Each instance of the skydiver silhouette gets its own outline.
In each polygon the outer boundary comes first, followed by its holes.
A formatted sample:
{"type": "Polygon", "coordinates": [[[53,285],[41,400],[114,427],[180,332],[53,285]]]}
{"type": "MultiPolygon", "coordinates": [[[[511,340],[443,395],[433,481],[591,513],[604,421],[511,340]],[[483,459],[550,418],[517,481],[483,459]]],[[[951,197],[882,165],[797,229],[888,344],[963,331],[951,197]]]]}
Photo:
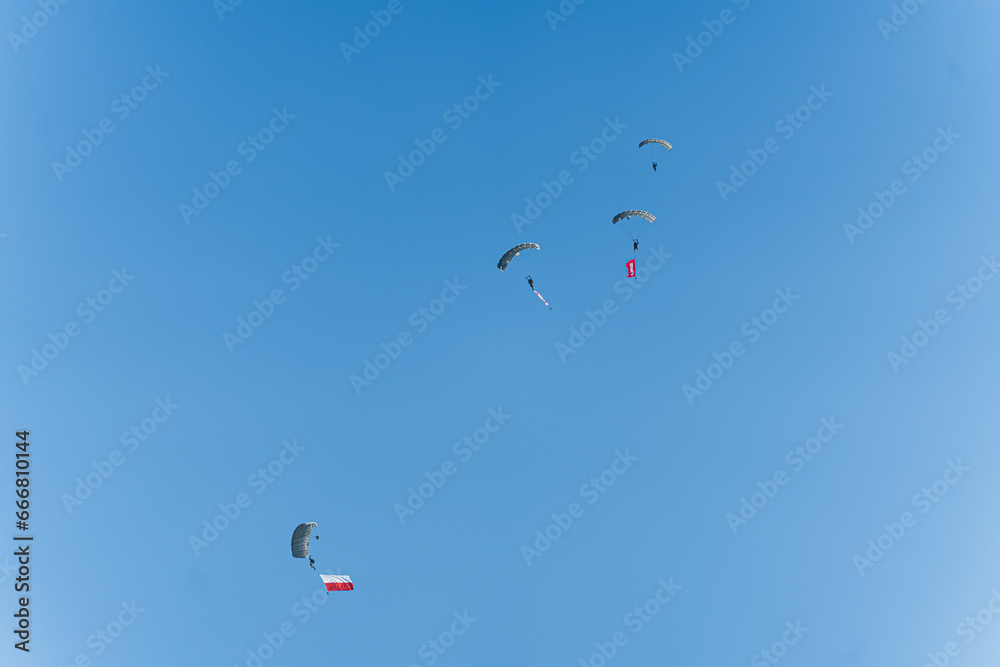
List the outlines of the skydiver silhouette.
{"type": "Polygon", "coordinates": [[[530,287],[534,292],[533,280],[530,275],[526,277],[530,287]]]}
{"type": "Polygon", "coordinates": [[[658,163],[654,161],[652,164],[652,165],[654,172],[658,169],[657,168],[658,163]]]}
{"type": "Polygon", "coordinates": [[[634,248],[634,252],[638,250],[638,241],[637,239],[633,239],[634,248]]]}
{"type": "Polygon", "coordinates": [[[311,557],[309,557],[310,566],[315,570],[316,569],[314,565],[314,559],[311,557]]]}

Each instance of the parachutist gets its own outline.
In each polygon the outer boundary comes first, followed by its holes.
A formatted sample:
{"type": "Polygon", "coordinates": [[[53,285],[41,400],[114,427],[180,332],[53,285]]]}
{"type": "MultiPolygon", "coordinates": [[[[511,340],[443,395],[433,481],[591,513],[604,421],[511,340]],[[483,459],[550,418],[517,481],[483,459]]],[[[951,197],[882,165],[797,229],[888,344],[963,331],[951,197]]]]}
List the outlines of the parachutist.
{"type": "Polygon", "coordinates": [[[315,570],[314,559],[311,557],[309,557],[310,566],[315,570]]]}
{"type": "Polygon", "coordinates": [[[533,280],[530,275],[526,277],[530,287],[534,292],[534,290],[533,280]]]}
{"type": "Polygon", "coordinates": [[[652,167],[655,173],[657,170],[658,163],[654,161],[653,163],[652,161],[652,167]]]}
{"type": "Polygon", "coordinates": [[[634,250],[635,251],[637,252],[638,248],[638,240],[633,238],[634,250]]]}

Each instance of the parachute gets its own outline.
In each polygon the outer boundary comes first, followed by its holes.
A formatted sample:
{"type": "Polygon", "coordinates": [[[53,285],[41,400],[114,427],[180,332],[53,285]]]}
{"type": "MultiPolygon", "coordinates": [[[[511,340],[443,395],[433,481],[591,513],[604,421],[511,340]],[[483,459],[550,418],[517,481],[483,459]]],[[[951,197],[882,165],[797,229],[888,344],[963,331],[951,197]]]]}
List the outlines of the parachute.
{"type": "Polygon", "coordinates": [[[298,558],[309,558],[309,543],[312,530],[319,524],[312,522],[308,523],[303,523],[297,526],[293,533],[291,544],[291,549],[293,557],[298,558]]]}
{"type": "MultiPolygon", "coordinates": [[[[529,249],[540,250],[540,245],[533,243],[524,243],[516,246],[505,253],[498,262],[497,266],[501,271],[505,271],[513,258],[519,255],[522,250],[529,249]]],[[[535,291],[533,280],[529,272],[526,276],[529,285],[533,292],[552,310],[548,303],[536,289],[535,291]]],[[[530,261],[527,259],[521,261],[531,265],[530,261]]],[[[520,268],[524,269],[526,265],[522,264],[520,268]]]]}
{"type": "Polygon", "coordinates": [[[502,271],[506,270],[506,269],[514,257],[518,256],[522,250],[529,249],[540,249],[539,245],[532,243],[524,243],[516,246],[508,251],[502,256],[497,265],[498,269],[502,271]]]}
{"type": "Polygon", "coordinates": [[[664,140],[652,138],[641,141],[639,145],[640,148],[647,144],[652,143],[656,143],[661,145],[665,147],[669,150],[672,150],[672,145],[668,142],[664,140]]]}
{"type": "Polygon", "coordinates": [[[634,252],[638,250],[639,238],[644,232],[646,222],[651,223],[655,221],[656,217],[648,212],[640,210],[626,210],[613,217],[612,223],[620,228],[625,227],[633,240],[633,248],[634,252]],[[619,225],[620,221],[626,221],[619,225]]]}
{"type": "Polygon", "coordinates": [[[651,223],[655,221],[655,216],[645,211],[637,210],[629,210],[618,214],[613,218],[612,223],[615,224],[624,219],[631,219],[632,216],[636,216],[644,219],[651,223]]]}

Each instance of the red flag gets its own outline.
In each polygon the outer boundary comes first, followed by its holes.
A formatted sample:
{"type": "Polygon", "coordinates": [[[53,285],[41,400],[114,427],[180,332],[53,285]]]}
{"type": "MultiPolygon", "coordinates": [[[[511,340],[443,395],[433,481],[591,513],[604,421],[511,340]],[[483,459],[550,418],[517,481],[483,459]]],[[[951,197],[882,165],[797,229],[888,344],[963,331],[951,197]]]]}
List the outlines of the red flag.
{"type": "Polygon", "coordinates": [[[628,273],[627,278],[636,278],[635,259],[627,261],[626,265],[628,273]]]}

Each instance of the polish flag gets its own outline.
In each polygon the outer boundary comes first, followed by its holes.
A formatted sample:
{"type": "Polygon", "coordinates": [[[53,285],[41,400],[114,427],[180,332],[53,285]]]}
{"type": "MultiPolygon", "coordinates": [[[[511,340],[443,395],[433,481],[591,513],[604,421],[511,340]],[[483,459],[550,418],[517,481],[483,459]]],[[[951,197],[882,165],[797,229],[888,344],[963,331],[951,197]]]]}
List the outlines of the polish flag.
{"type": "Polygon", "coordinates": [[[333,591],[354,590],[353,584],[349,576],[345,575],[328,575],[320,574],[328,592],[333,591]]]}

